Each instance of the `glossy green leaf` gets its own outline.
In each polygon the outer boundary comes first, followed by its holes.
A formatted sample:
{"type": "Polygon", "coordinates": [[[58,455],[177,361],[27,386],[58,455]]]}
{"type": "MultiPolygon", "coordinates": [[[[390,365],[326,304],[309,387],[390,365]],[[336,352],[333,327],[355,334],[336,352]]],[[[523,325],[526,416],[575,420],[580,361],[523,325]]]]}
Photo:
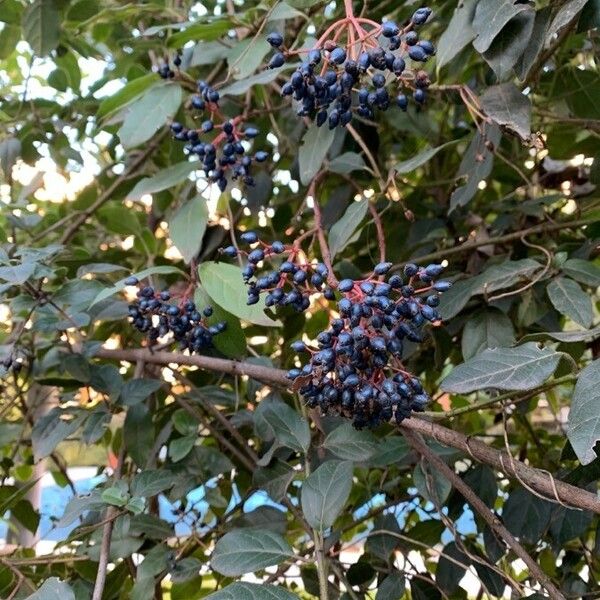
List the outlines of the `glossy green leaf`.
{"type": "Polygon", "coordinates": [[[278,322],[270,319],[265,313],[261,303],[249,306],[247,304],[247,288],[243,281],[240,267],[223,262],[219,263],[210,261],[201,264],[198,269],[201,282],[205,290],[213,301],[228,312],[246,321],[265,326],[279,326],[278,322]]]}

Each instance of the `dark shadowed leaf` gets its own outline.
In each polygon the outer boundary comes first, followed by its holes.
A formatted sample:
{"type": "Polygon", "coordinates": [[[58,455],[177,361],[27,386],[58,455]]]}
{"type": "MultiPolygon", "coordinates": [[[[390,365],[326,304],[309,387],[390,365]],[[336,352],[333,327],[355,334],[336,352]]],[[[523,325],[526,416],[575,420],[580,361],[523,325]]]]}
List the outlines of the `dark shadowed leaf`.
{"type": "Polygon", "coordinates": [[[527,4],[517,4],[510,0],[481,0],[477,5],[472,25],[474,30],[477,35],[473,45],[478,52],[483,53],[489,48],[496,37],[511,19],[520,12],[532,10],[527,4]]]}
{"type": "Polygon", "coordinates": [[[511,346],[514,342],[514,332],[510,318],[499,310],[490,309],[477,314],[468,320],[463,331],[462,342],[462,353],[465,360],[471,358],[477,354],[488,348],[505,347],[511,346]]]}
{"type": "Polygon", "coordinates": [[[503,521],[509,531],[522,540],[528,543],[537,543],[540,537],[549,525],[552,509],[554,505],[547,501],[543,500],[521,487],[519,487],[513,491],[505,502],[502,515],[503,521]]]}
{"type": "Polygon", "coordinates": [[[458,4],[446,29],[438,40],[436,58],[438,69],[441,68],[448,63],[475,38],[476,34],[472,27],[472,22],[477,2],[474,0],[467,0],[458,4]]]}
{"type": "Polygon", "coordinates": [[[505,126],[516,133],[524,140],[528,138],[531,132],[531,103],[528,97],[523,94],[513,83],[506,83],[488,88],[481,98],[482,106],[487,115],[491,118],[499,125],[505,126]]]}

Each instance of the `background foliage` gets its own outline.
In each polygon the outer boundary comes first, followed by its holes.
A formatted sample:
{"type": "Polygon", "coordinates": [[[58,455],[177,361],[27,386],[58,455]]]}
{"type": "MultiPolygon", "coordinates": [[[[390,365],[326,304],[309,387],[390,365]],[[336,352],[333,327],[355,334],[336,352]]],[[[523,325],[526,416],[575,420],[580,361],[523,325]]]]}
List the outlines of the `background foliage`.
{"type": "MultiPolygon", "coordinates": [[[[599,0],[515,2],[507,0],[435,0],[427,33],[437,44],[429,99],[423,110],[393,110],[334,133],[309,128],[280,95],[281,71],[265,71],[268,31],[278,30],[302,44],[343,14],[343,5],[312,0],[141,3],[46,0],[0,2],[1,242],[2,350],[23,366],[5,374],[0,408],[1,510],[11,529],[7,547],[0,556],[0,597],[87,599],[110,561],[102,598],[240,599],[337,598],[417,599],[514,596],[595,597],[599,592],[598,503],[582,507],[585,489],[596,495],[600,473],[594,447],[600,436],[598,289],[600,79],[598,75],[599,0]],[[256,229],[263,238],[291,240],[314,225],[307,189],[319,174],[313,193],[323,210],[323,224],[339,277],[369,272],[380,256],[375,216],[383,223],[386,259],[394,262],[447,260],[454,285],[441,302],[446,326],[429,330],[425,343],[407,348],[407,362],[435,399],[423,419],[443,424],[456,443],[427,437],[425,451],[392,426],[357,432],[346,422],[309,413],[281,383],[280,369],[295,364],[289,342],[304,335],[311,339],[327,325],[328,312],[318,305],[304,314],[282,312],[275,323],[259,306],[247,307],[238,266],[218,264],[217,247],[229,244],[230,230],[256,229]],[[210,360],[198,368],[176,354],[168,360],[130,353],[143,342],[127,322],[122,277],[145,271],[157,285],[179,287],[192,259],[199,264],[199,298],[209,297],[228,329],[218,340],[214,357],[245,360],[242,377],[210,360]],[[271,151],[252,188],[217,193],[195,178],[180,145],[167,132],[170,120],[193,122],[183,107],[198,77],[219,84],[226,114],[248,113],[261,132],[255,146],[271,151]],[[54,528],[76,524],[42,560],[31,548],[43,508],[35,501],[36,480],[47,470],[64,489],[72,487],[68,466],[93,464],[104,476],[90,494],[74,496],[54,528]],[[560,592],[549,591],[456,488],[427,458],[427,448],[442,459],[502,521],[560,592]],[[456,442],[464,435],[507,452],[515,463],[495,464],[456,442]],[[180,47],[186,79],[164,82],[153,71],[180,47]],[[552,476],[579,488],[561,497],[552,476]],[[539,470],[513,477],[517,461],[539,470]],[[165,498],[175,507],[175,521],[165,518],[165,498]],[[204,504],[188,493],[202,486],[204,504]]],[[[419,4],[384,0],[354,4],[372,19],[406,20],[419,4]]],[[[319,255],[316,241],[306,252],[319,255]]]]}

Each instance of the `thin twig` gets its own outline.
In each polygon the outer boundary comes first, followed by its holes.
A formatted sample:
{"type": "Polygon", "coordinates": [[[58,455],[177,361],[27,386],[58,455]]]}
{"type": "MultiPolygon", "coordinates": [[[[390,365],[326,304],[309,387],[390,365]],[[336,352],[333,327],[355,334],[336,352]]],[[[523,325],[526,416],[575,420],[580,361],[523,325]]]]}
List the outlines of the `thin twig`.
{"type": "MultiPolygon", "coordinates": [[[[115,507],[111,506],[107,508],[106,518],[109,519],[105,524],[103,530],[100,550],[100,554],[97,573],[91,600],[101,600],[103,593],[106,581],[111,541],[114,524],[114,519],[111,518],[113,513],[117,510],[115,507]]],[[[125,446],[123,441],[122,443],[114,473],[114,479],[117,480],[120,478],[124,460],[125,452],[125,446]]]]}
{"type": "Polygon", "coordinates": [[[456,488],[496,534],[510,546],[513,551],[528,567],[531,575],[545,588],[552,600],[565,600],[565,596],[557,588],[519,542],[502,523],[499,519],[465,482],[434,452],[428,447],[418,435],[410,431],[405,431],[405,437],[413,447],[419,453],[441,474],[456,488]]]}

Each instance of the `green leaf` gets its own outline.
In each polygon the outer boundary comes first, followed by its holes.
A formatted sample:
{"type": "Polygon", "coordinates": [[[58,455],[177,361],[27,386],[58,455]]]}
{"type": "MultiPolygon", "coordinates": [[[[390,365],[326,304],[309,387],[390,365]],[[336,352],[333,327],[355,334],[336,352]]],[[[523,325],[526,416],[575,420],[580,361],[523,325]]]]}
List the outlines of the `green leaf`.
{"type": "Polygon", "coordinates": [[[146,91],[149,87],[162,84],[157,83],[157,78],[155,73],[150,73],[136,78],[126,84],[118,91],[104,98],[98,107],[96,114],[96,118],[100,120],[112,114],[128,105],[146,91]]]}
{"type": "Polygon", "coordinates": [[[359,201],[354,201],[349,205],[344,214],[331,228],[328,235],[328,239],[332,260],[335,255],[346,247],[351,240],[355,231],[362,221],[368,210],[368,200],[364,198],[359,201]]]}
{"type": "Polygon", "coordinates": [[[567,436],[580,462],[584,465],[591,463],[597,456],[593,449],[600,436],[600,360],[595,360],[584,369],[580,373],[574,390],[568,422],[567,436]]]}
{"type": "Polygon", "coordinates": [[[473,43],[473,45],[478,52],[483,53],[489,48],[496,37],[514,16],[523,11],[531,11],[531,8],[525,4],[516,4],[511,0],[480,0],[476,9],[472,25],[477,37],[473,43]]]}
{"type": "Polygon", "coordinates": [[[105,503],[115,506],[122,507],[126,504],[128,499],[128,495],[124,491],[118,487],[110,487],[102,491],[101,498],[105,503]]]}
{"type": "Polygon", "coordinates": [[[143,468],[151,457],[151,452],[154,442],[154,427],[149,409],[143,404],[138,404],[129,408],[125,420],[123,434],[127,444],[127,448],[132,458],[139,467],[143,468]]]}
{"type": "Polygon", "coordinates": [[[0,60],[5,60],[16,50],[16,44],[21,40],[21,28],[18,26],[6,24],[0,32],[0,60]]]}
{"type": "Polygon", "coordinates": [[[195,289],[194,300],[197,307],[205,307],[210,305],[213,310],[212,315],[206,319],[208,326],[221,322],[226,323],[226,329],[218,335],[213,337],[213,343],[216,348],[226,356],[233,358],[241,358],[246,356],[246,336],[240,322],[239,318],[228,312],[219,306],[213,303],[211,299],[200,285],[195,289]]]}
{"type": "Polygon", "coordinates": [[[441,150],[449,146],[456,144],[459,140],[453,140],[451,141],[436,147],[427,149],[415,155],[411,158],[405,161],[396,164],[394,168],[397,173],[402,174],[410,172],[425,164],[441,150]]]}
{"type": "Polygon", "coordinates": [[[477,390],[487,389],[510,390],[530,390],[542,384],[555,370],[560,358],[560,353],[547,348],[540,348],[534,343],[527,343],[513,348],[504,348],[488,349],[462,364],[455,367],[441,383],[441,387],[444,391],[456,393],[467,393],[477,390]]]}
{"type": "Polygon", "coordinates": [[[421,465],[418,463],[413,472],[413,483],[423,498],[431,501],[435,504],[443,505],[451,492],[452,486],[450,482],[436,470],[430,469],[425,473],[421,465]]]}
{"type": "Polygon", "coordinates": [[[232,24],[229,18],[222,17],[193,24],[184,30],[168,37],[168,46],[172,48],[178,48],[182,46],[187,42],[191,40],[198,41],[202,40],[207,41],[215,40],[227,33],[232,26],[232,24]]]}
{"type": "Polygon", "coordinates": [[[490,47],[483,55],[484,59],[491,66],[499,81],[505,81],[513,76],[513,68],[523,55],[529,43],[534,26],[535,20],[535,11],[525,11],[518,14],[509,22],[495,39],[490,47]]]}
{"type": "Polygon", "coordinates": [[[234,75],[235,79],[242,80],[252,75],[258,68],[266,55],[271,49],[264,35],[257,35],[240,41],[232,47],[228,54],[227,59],[230,73],[234,75]]]}
{"type": "Polygon", "coordinates": [[[562,277],[556,277],[547,287],[547,293],[549,298],[556,310],[565,315],[577,323],[586,328],[591,326],[593,319],[593,309],[590,296],[584,292],[576,282],[570,279],[562,277]]]}
{"type": "Polygon", "coordinates": [[[160,388],[162,383],[160,380],[137,378],[125,382],[120,392],[120,399],[123,404],[127,406],[132,406],[143,401],[160,388]]]}
{"type": "Polygon", "coordinates": [[[208,220],[208,207],[205,199],[199,196],[196,196],[181,206],[177,212],[171,219],[169,223],[169,230],[171,238],[173,242],[183,257],[185,262],[189,264],[193,258],[197,255],[201,247],[208,220]]]}
{"type": "Polygon", "coordinates": [[[351,491],[352,485],[353,466],[351,462],[330,460],[318,467],[303,483],[301,493],[301,503],[303,512],[306,519],[311,526],[319,531],[323,531],[332,526],[336,518],[342,511],[351,491]]]}
{"type": "Polygon", "coordinates": [[[457,188],[451,195],[449,214],[458,207],[466,206],[479,190],[478,186],[481,181],[487,179],[492,170],[494,162],[494,154],[487,148],[486,141],[497,147],[501,137],[500,129],[496,126],[488,126],[485,130],[485,139],[479,131],[475,133],[463,157],[456,178],[466,179],[466,183],[457,188]]]}
{"type": "Polygon", "coordinates": [[[86,415],[81,413],[74,415],[56,406],[47,414],[37,419],[32,430],[32,442],[35,460],[37,461],[51,454],[58,444],[74,433],[82,424],[85,419],[86,415]]]}
{"type": "Polygon", "coordinates": [[[263,569],[270,566],[279,564],[294,555],[291,547],[281,535],[265,529],[248,528],[231,531],[218,540],[211,557],[211,565],[214,570],[223,575],[230,577],[236,577],[263,569]]]}
{"type": "Polygon", "coordinates": [[[331,130],[326,126],[318,127],[313,123],[307,130],[302,139],[302,144],[299,149],[299,163],[300,179],[303,185],[309,185],[313,178],[321,168],[335,135],[335,130],[331,130]]]}
{"type": "Polygon", "coordinates": [[[600,337],[600,325],[593,329],[582,331],[570,331],[548,332],[542,332],[525,335],[519,342],[534,341],[542,341],[548,339],[552,339],[567,343],[571,343],[583,341],[591,341],[600,337]]]}
{"type": "Polygon", "coordinates": [[[242,582],[236,582],[218,591],[206,596],[206,600],[299,600],[298,596],[279,586],[272,586],[272,585],[242,582]]]}
{"type": "Polygon", "coordinates": [[[582,284],[594,287],[600,286],[600,267],[593,262],[581,259],[568,259],[562,266],[563,272],[582,284]]]}
{"type": "Polygon", "coordinates": [[[285,2],[279,1],[268,15],[267,20],[268,22],[272,21],[285,20],[300,17],[306,18],[306,16],[301,12],[297,10],[285,2]]]}
{"type": "Polygon", "coordinates": [[[248,90],[257,85],[263,85],[274,81],[281,73],[290,67],[282,67],[277,69],[270,69],[237,81],[219,90],[220,96],[233,96],[245,94],[248,90]]]}
{"type": "Polygon", "coordinates": [[[68,584],[55,577],[51,577],[45,581],[39,589],[33,594],[28,596],[26,600],[76,600],[74,592],[68,584]]]}
{"type": "Polygon", "coordinates": [[[310,445],[310,431],[308,423],[299,413],[285,403],[277,401],[262,401],[255,412],[255,426],[262,438],[269,439],[275,438],[278,444],[306,454],[310,445]]]}
{"type": "Polygon", "coordinates": [[[154,496],[168,489],[173,485],[175,480],[172,473],[162,470],[145,470],[136,475],[133,480],[131,486],[131,491],[132,495],[147,498],[154,496]]]}
{"type": "Polygon", "coordinates": [[[196,433],[192,434],[189,434],[180,438],[172,439],[169,445],[169,456],[173,462],[178,462],[188,456],[195,444],[198,437],[196,433]]]}
{"type": "Polygon", "coordinates": [[[478,313],[468,320],[463,331],[462,342],[462,350],[463,358],[466,360],[478,354],[487,348],[508,347],[514,343],[514,333],[511,321],[509,317],[500,311],[495,309],[489,309],[478,313]]]}
{"type": "MultiPolygon", "coordinates": [[[[154,275],[177,273],[184,275],[181,270],[172,266],[165,265],[161,266],[156,266],[145,269],[135,274],[138,279],[142,280],[149,276],[154,275]]],[[[130,277],[128,276],[120,280],[113,286],[102,290],[94,299],[90,306],[90,308],[105,299],[123,290],[126,286],[125,282],[130,277]]]]}
{"type": "Polygon", "coordinates": [[[159,192],[175,186],[188,178],[191,173],[201,168],[201,164],[197,161],[184,161],[171,166],[158,172],[150,177],[144,178],[137,182],[133,189],[129,192],[126,199],[134,201],[139,199],[144,195],[159,192]]]}
{"type": "Polygon", "coordinates": [[[131,149],[147,141],[175,115],[182,102],[182,89],[178,84],[170,83],[151,88],[141,97],[130,105],[124,121],[117,133],[125,149],[131,149]]]}
{"type": "Polygon", "coordinates": [[[331,161],[329,165],[329,170],[336,173],[347,174],[353,171],[366,169],[365,163],[361,155],[353,152],[347,152],[338,156],[331,161]]]}
{"type": "Polygon", "coordinates": [[[12,284],[21,284],[28,280],[34,273],[36,269],[36,263],[32,262],[28,262],[12,266],[6,266],[0,267],[0,280],[12,284]]]}
{"type": "Polygon", "coordinates": [[[517,487],[509,496],[504,505],[502,515],[503,521],[509,531],[526,542],[534,544],[537,543],[549,524],[553,504],[537,497],[522,487],[517,487]]]}
{"type": "Polygon", "coordinates": [[[481,101],[482,107],[486,114],[498,124],[506,127],[518,134],[524,140],[528,139],[531,133],[531,101],[511,82],[489,87],[481,97],[481,101]]]}
{"type": "Polygon", "coordinates": [[[334,429],[328,434],[323,443],[323,447],[330,451],[342,460],[348,460],[358,462],[366,462],[376,453],[378,445],[377,439],[371,432],[364,430],[357,430],[349,423],[344,423],[334,429]]]}
{"type": "Polygon", "coordinates": [[[27,8],[23,14],[22,25],[24,38],[29,44],[36,55],[42,57],[46,56],[57,46],[59,38],[60,23],[58,10],[55,4],[54,0],[35,0],[27,8]]]}
{"type": "Polygon", "coordinates": [[[472,22],[475,11],[477,0],[466,0],[458,4],[447,27],[438,40],[436,51],[436,60],[437,68],[440,69],[449,62],[475,38],[476,34],[472,27],[472,22]]]}
{"type": "Polygon", "coordinates": [[[259,304],[250,306],[247,305],[247,290],[242,278],[241,269],[237,266],[209,261],[201,264],[198,270],[203,287],[213,301],[228,312],[244,320],[263,326],[279,326],[280,322],[271,320],[264,312],[264,310],[259,304]]]}

